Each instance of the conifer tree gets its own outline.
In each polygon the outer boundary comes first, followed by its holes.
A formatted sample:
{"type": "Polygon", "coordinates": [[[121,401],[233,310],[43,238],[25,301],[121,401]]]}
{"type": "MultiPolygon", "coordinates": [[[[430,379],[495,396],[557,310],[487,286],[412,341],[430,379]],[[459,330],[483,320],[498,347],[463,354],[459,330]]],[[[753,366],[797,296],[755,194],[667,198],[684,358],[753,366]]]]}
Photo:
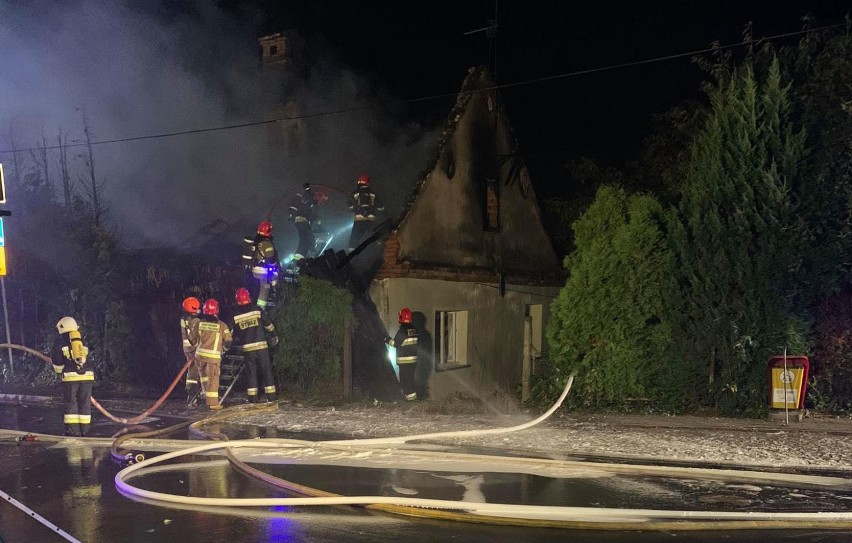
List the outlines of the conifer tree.
{"type": "Polygon", "coordinates": [[[703,128],[698,132],[690,150],[680,202],[672,228],[675,253],[679,263],[677,301],[676,346],[684,364],[694,366],[694,375],[707,377],[696,381],[698,391],[709,391],[709,396],[697,399],[713,401],[726,410],[740,412],[765,405],[765,372],[767,357],[787,347],[801,349],[802,326],[793,313],[793,279],[800,268],[802,243],[807,237],[807,225],[798,216],[796,187],[804,187],[801,178],[807,154],[804,130],[793,126],[790,113],[789,86],[782,83],[779,62],[773,57],[764,69],[751,62],[717,73],[717,83],[708,89],[710,106],[703,128]]]}
{"type": "Polygon", "coordinates": [[[589,405],[614,405],[632,397],[661,398],[663,377],[668,371],[665,362],[671,334],[664,306],[664,286],[672,272],[672,259],[662,227],[663,208],[653,197],[641,195],[630,196],[623,189],[604,185],[599,189],[591,206],[574,224],[576,250],[564,260],[570,276],[551,307],[551,317],[547,331],[553,361],[570,372],[577,373],[576,390],[582,404],[589,405]]]}

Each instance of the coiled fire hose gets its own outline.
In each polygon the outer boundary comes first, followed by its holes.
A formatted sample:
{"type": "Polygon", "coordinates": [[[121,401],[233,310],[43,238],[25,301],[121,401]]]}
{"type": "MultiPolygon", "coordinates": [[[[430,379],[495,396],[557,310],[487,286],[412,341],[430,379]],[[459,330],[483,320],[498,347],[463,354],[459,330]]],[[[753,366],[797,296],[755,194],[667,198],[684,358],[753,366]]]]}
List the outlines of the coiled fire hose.
{"type": "MultiPolygon", "coordinates": [[[[129,418],[124,418],[115,416],[110,413],[92,396],[90,400],[92,405],[102,414],[114,422],[127,425],[132,424],[136,424],[144,420],[159,408],[165,400],[172,392],[192,363],[190,359],[178,373],[164,394],[149,408],[139,415],[129,418]]],[[[25,346],[11,343],[0,343],[0,348],[10,348],[17,349],[37,357],[49,364],[52,364],[52,360],[42,353],[38,351],[25,346]]]]}

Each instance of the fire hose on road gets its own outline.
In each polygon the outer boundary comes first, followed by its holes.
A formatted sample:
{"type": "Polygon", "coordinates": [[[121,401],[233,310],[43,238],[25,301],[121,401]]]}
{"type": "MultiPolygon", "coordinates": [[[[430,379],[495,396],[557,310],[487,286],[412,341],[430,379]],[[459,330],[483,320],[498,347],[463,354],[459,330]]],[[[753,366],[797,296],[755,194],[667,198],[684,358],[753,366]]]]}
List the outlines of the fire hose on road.
{"type": "MultiPolygon", "coordinates": [[[[280,451],[284,450],[332,448],[341,454],[347,451],[357,456],[377,452],[372,446],[399,445],[415,440],[470,436],[518,431],[541,423],[560,406],[574,381],[572,375],[558,401],[543,415],[529,422],[512,427],[458,432],[447,432],[385,438],[342,440],[313,442],[273,439],[260,439],[229,441],[220,433],[206,435],[220,441],[166,454],[129,466],[115,476],[116,487],[123,495],[150,503],[180,506],[247,507],[357,505],[392,514],[444,520],[515,526],[610,530],[716,530],[821,528],[836,529],[852,529],[852,512],[789,513],[722,511],[698,511],[521,505],[387,496],[343,496],[283,480],[246,464],[233,452],[239,449],[280,451]],[[150,466],[182,456],[205,453],[223,448],[232,466],[275,487],[308,497],[288,498],[218,498],[175,495],[142,489],[129,484],[127,480],[150,471],[170,470],[168,466],[155,468],[150,466]]],[[[842,478],[733,472],[715,473],[721,470],[648,466],[605,465],[574,462],[574,464],[622,473],[639,473],[670,476],[738,479],[805,486],[851,488],[852,482],[842,478]]],[[[564,461],[509,457],[500,457],[501,462],[521,464],[572,463],[564,461]]],[[[394,453],[459,457],[478,456],[397,449],[394,453]]],[[[195,433],[204,433],[199,429],[205,419],[192,424],[195,433]]],[[[175,469],[187,469],[185,463],[175,469]]]]}
{"type": "MultiPolygon", "coordinates": [[[[92,405],[107,418],[114,422],[127,425],[139,423],[147,418],[160,407],[165,400],[172,392],[192,363],[190,359],[178,373],[164,394],[149,408],[139,415],[129,418],[118,417],[109,413],[93,396],[90,400],[92,405]]],[[[35,356],[48,364],[52,364],[52,360],[42,353],[38,351],[25,346],[11,343],[0,343],[0,348],[11,348],[19,350],[35,356]]]]}

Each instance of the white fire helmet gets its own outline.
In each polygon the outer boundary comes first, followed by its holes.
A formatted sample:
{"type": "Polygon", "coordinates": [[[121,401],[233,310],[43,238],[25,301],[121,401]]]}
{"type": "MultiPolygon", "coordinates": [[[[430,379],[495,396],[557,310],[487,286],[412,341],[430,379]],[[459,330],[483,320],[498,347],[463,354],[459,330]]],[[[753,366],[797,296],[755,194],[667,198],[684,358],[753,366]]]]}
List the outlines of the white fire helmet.
{"type": "Polygon", "coordinates": [[[57,329],[60,334],[78,330],[79,328],[78,324],[74,318],[66,316],[59,320],[56,326],[57,329]]]}

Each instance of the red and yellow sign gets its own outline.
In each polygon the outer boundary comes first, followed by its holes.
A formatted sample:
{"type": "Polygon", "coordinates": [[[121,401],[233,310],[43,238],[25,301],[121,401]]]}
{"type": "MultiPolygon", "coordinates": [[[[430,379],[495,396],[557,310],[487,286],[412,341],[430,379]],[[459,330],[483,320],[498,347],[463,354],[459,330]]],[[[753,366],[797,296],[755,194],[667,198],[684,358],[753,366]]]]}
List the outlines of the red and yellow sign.
{"type": "Polygon", "coordinates": [[[782,367],[772,367],[771,372],[772,392],[771,407],[777,409],[798,409],[800,405],[800,398],[805,372],[805,368],[801,367],[789,367],[785,369],[782,367]]]}

